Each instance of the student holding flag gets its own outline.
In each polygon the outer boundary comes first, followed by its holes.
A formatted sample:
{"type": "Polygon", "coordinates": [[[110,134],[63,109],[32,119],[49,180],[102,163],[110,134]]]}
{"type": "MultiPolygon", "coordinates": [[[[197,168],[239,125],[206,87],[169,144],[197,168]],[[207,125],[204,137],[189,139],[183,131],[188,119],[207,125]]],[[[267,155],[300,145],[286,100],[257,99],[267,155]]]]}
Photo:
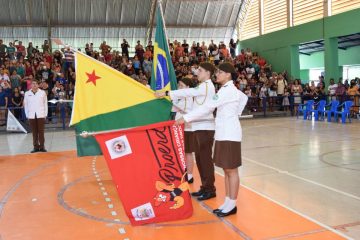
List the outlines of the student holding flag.
{"type": "MultiPolygon", "coordinates": [[[[193,153],[195,150],[194,146],[195,146],[192,127],[190,123],[185,124],[184,133],[184,145],[185,151],[186,165],[187,177],[188,183],[193,183],[194,179],[193,178],[193,163],[194,165],[193,153]]],[[[183,115],[191,111],[193,107],[193,102],[194,102],[192,97],[187,97],[189,98],[184,98],[173,101],[173,107],[172,111],[176,112],[175,119],[176,120],[180,119],[183,115]]],[[[179,80],[178,85],[178,89],[188,89],[194,87],[194,83],[192,79],[186,77],[179,80]]]]}
{"type": "MultiPolygon", "coordinates": [[[[214,132],[215,126],[213,112],[209,112],[203,115],[199,120],[192,123],[192,128],[194,132],[195,149],[196,163],[199,171],[202,184],[199,191],[192,193],[192,196],[198,197],[197,199],[201,201],[216,197],[216,190],[214,185],[215,179],[214,172],[214,168],[212,156],[212,149],[214,137],[214,132]]],[[[201,63],[198,69],[197,75],[200,82],[199,86],[195,88],[182,89],[155,93],[156,97],[160,98],[168,96],[173,100],[184,98],[193,97],[194,99],[193,110],[201,109],[208,105],[215,94],[215,88],[212,82],[211,77],[216,69],[212,63],[201,63]]]]}
{"type": "Polygon", "coordinates": [[[222,63],[216,73],[217,82],[222,86],[216,95],[215,95],[200,108],[194,108],[194,110],[189,113],[184,115],[181,119],[177,120],[177,124],[193,122],[195,123],[197,119],[202,119],[212,113],[217,108],[217,113],[215,121],[215,139],[214,162],[216,166],[223,168],[225,175],[225,183],[226,197],[224,203],[218,208],[213,211],[218,217],[223,217],[237,213],[236,201],[238,193],[240,179],[239,178],[238,167],[242,165],[241,152],[242,131],[239,118],[247,102],[248,98],[247,96],[236,88],[232,80],[231,74],[236,72],[234,66],[229,63],[222,63]]]}

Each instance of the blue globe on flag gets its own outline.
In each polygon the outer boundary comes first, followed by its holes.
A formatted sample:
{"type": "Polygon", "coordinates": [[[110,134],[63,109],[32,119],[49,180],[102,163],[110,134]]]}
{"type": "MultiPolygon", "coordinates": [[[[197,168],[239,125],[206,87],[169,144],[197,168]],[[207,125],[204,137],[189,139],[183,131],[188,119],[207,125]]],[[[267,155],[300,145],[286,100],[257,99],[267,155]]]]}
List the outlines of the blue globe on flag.
{"type": "Polygon", "coordinates": [[[158,90],[162,89],[170,82],[169,75],[167,64],[167,59],[162,55],[158,54],[157,57],[156,76],[156,90],[158,90]]]}

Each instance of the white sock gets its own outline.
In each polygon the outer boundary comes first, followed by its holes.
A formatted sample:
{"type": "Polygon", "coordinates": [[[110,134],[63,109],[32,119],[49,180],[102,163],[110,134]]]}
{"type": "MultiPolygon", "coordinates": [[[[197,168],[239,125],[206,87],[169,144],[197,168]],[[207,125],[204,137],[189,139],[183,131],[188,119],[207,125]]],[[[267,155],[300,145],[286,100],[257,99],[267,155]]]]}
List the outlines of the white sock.
{"type": "Polygon", "coordinates": [[[217,209],[221,209],[221,210],[225,208],[228,203],[228,202],[230,199],[230,198],[226,196],[224,203],[217,209]]]}
{"type": "Polygon", "coordinates": [[[188,180],[192,179],[193,177],[193,175],[191,174],[187,174],[188,180]]]}
{"type": "Polygon", "coordinates": [[[229,199],[228,203],[226,205],[222,211],[223,213],[227,213],[234,209],[236,206],[236,198],[234,201],[233,199],[229,199]]]}

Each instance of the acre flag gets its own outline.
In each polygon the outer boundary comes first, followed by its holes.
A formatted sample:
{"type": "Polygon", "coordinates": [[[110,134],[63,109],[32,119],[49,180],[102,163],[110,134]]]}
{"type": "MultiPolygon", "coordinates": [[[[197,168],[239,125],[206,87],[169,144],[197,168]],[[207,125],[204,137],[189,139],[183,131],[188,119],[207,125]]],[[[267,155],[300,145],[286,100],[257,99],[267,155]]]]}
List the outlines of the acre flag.
{"type": "Polygon", "coordinates": [[[185,177],[185,167],[184,136],[183,125],[175,126],[173,121],[169,121],[115,132],[94,135],[99,144],[106,160],[119,195],[126,213],[129,218],[132,225],[141,225],[150,223],[163,222],[183,219],[191,217],[193,210],[189,191],[189,187],[185,177]]]}
{"type": "Polygon", "coordinates": [[[166,36],[166,32],[165,25],[163,21],[162,13],[162,9],[160,3],[159,3],[156,14],[156,28],[154,48],[153,66],[152,70],[151,79],[151,88],[156,91],[162,91],[177,90],[177,83],[176,76],[172,62],[171,56],[169,52],[168,44],[166,36]]]}
{"type": "Polygon", "coordinates": [[[77,136],[77,152],[79,156],[94,155],[100,155],[101,153],[99,146],[94,138],[83,138],[77,135],[83,131],[90,132],[104,131],[141,126],[168,120],[170,119],[171,103],[165,99],[156,99],[152,90],[120,72],[80,52],[75,52],[76,74],[76,78],[74,102],[70,125],[75,125],[77,136]]]}

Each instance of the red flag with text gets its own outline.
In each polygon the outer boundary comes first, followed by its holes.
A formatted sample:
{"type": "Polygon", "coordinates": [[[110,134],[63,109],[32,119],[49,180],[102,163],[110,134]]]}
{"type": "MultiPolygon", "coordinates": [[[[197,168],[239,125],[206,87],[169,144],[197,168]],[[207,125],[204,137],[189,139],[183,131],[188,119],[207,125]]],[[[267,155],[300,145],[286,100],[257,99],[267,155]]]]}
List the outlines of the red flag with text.
{"type": "Polygon", "coordinates": [[[99,144],[106,160],[119,195],[124,207],[126,213],[129,218],[132,225],[141,225],[150,223],[170,221],[183,219],[191,217],[193,211],[189,189],[185,174],[184,134],[183,125],[175,126],[173,121],[168,121],[140,127],[103,134],[94,135],[99,144]]]}

